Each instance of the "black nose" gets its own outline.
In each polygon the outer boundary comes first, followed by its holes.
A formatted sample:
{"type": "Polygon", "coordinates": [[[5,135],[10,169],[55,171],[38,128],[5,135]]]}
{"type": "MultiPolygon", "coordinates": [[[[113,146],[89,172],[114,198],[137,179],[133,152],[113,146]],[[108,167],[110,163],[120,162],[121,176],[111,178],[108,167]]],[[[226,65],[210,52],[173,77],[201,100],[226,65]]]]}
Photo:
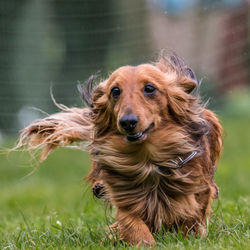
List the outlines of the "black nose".
{"type": "Polygon", "coordinates": [[[125,115],[121,117],[119,122],[123,129],[127,132],[132,132],[135,128],[138,122],[138,118],[137,116],[133,114],[128,114],[130,115],[125,115]]]}

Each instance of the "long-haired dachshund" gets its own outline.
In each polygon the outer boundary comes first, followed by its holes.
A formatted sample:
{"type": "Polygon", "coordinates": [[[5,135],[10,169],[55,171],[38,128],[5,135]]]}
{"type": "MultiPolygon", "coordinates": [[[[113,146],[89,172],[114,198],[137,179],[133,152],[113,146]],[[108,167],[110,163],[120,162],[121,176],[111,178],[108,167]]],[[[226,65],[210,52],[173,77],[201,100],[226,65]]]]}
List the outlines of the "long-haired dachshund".
{"type": "Polygon", "coordinates": [[[84,99],[88,107],[84,108],[69,108],[59,105],[63,111],[33,123],[22,131],[18,147],[25,145],[30,149],[44,148],[41,154],[41,160],[45,159],[56,147],[70,144],[76,141],[83,141],[88,142],[87,149],[91,155],[92,167],[87,179],[91,181],[94,194],[98,197],[102,197],[116,207],[116,223],[110,227],[113,232],[117,230],[120,234],[120,239],[135,245],[151,245],[156,243],[151,233],[158,231],[162,226],[168,230],[181,230],[185,235],[190,232],[206,235],[209,217],[211,201],[218,196],[218,188],[213,179],[217,164],[222,148],[222,128],[214,113],[205,108],[200,102],[199,96],[195,90],[199,86],[192,70],[180,59],[175,55],[167,55],[163,53],[157,62],[135,66],[126,66],[119,68],[110,75],[108,79],[93,88],[94,77],[90,78],[82,93],[84,99]]]}

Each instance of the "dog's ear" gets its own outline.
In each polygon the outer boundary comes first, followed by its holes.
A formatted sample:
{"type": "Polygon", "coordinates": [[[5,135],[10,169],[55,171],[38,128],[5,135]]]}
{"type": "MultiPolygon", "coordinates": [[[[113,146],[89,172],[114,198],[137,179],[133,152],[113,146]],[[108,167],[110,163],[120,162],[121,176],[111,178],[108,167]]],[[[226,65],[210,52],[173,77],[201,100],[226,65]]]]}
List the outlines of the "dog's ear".
{"type": "Polygon", "coordinates": [[[95,89],[93,92],[92,97],[92,99],[90,103],[91,108],[94,110],[100,105],[101,105],[105,104],[106,100],[105,95],[106,91],[105,90],[106,82],[101,82],[95,89]]]}
{"type": "Polygon", "coordinates": [[[180,87],[188,94],[192,92],[197,86],[198,85],[196,77],[194,73],[191,68],[190,69],[184,61],[184,60],[177,56],[175,53],[169,54],[164,51],[163,51],[160,56],[157,63],[156,62],[156,67],[160,69],[163,73],[173,74],[176,81],[179,86],[180,87]]]}
{"type": "Polygon", "coordinates": [[[92,95],[91,110],[92,110],[93,118],[93,122],[95,126],[96,130],[95,132],[98,137],[103,135],[106,132],[112,128],[113,120],[110,104],[106,91],[106,81],[105,81],[101,83],[100,83],[94,91],[92,95]]]}
{"type": "Polygon", "coordinates": [[[95,84],[95,80],[97,77],[97,75],[91,75],[85,83],[84,85],[81,85],[79,82],[77,86],[83,100],[85,104],[89,107],[91,106],[91,101],[92,95],[94,91],[95,84]]]}
{"type": "Polygon", "coordinates": [[[189,68],[184,69],[184,72],[181,72],[181,74],[178,78],[178,84],[185,92],[189,94],[190,93],[194,90],[197,86],[198,85],[197,80],[192,77],[193,73],[193,71],[189,68]]]}

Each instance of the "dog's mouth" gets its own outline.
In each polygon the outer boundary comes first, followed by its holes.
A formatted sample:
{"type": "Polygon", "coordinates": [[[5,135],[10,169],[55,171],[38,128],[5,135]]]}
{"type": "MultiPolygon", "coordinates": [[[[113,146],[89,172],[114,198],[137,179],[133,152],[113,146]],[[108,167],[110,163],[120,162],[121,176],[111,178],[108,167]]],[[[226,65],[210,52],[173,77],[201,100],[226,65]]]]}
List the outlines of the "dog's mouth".
{"type": "Polygon", "coordinates": [[[146,135],[149,131],[150,130],[154,127],[154,123],[151,123],[148,128],[141,132],[133,134],[128,134],[126,135],[126,139],[131,142],[135,142],[140,140],[144,138],[145,138],[146,135]]]}

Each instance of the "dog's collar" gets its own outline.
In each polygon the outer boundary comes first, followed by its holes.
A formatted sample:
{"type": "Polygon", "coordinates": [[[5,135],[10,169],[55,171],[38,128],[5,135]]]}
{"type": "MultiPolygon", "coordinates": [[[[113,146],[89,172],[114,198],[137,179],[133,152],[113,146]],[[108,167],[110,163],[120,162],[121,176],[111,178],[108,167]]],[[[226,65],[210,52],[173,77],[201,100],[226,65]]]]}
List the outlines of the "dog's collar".
{"type": "Polygon", "coordinates": [[[195,151],[190,154],[190,155],[183,159],[179,156],[178,156],[176,160],[172,160],[168,161],[166,165],[161,165],[155,164],[158,168],[160,171],[164,172],[168,172],[169,170],[173,170],[182,168],[185,164],[195,157],[197,153],[197,151],[195,151]]]}

